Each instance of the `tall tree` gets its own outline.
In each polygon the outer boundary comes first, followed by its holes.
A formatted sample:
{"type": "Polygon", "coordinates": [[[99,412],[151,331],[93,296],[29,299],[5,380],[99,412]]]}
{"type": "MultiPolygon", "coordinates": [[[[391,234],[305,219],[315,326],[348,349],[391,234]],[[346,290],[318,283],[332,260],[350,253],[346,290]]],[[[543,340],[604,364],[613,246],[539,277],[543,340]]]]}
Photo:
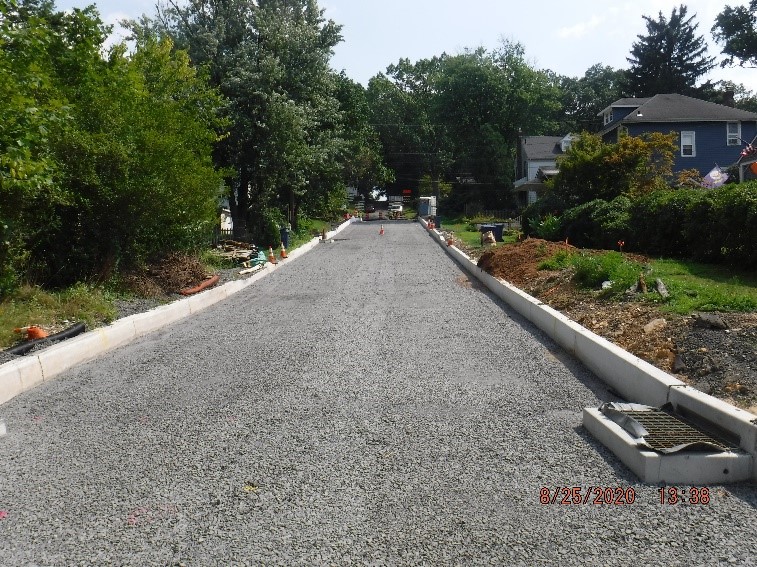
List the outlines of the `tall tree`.
{"type": "Polygon", "coordinates": [[[448,141],[445,124],[436,120],[433,107],[435,92],[434,84],[442,61],[447,55],[412,62],[405,58],[387,68],[386,74],[381,73],[370,80],[366,94],[371,113],[371,119],[379,135],[385,154],[386,165],[395,172],[395,184],[398,189],[417,188],[423,175],[428,174],[435,185],[446,170],[449,160],[448,141]]]}
{"type": "Polygon", "coordinates": [[[750,0],[749,5],[732,7],[727,5],[724,9],[716,18],[715,24],[712,28],[713,35],[717,42],[721,44],[723,48],[721,53],[726,57],[721,63],[722,67],[737,65],[744,67],[757,67],[757,0],[750,0]]]}
{"type": "Polygon", "coordinates": [[[600,64],[595,64],[586,71],[583,77],[578,78],[566,77],[559,77],[559,84],[562,95],[561,124],[564,133],[572,132],[577,133],[582,131],[597,132],[601,126],[601,119],[597,117],[598,113],[610,103],[622,96],[621,89],[621,82],[624,71],[600,64]]]}
{"type": "Polygon", "coordinates": [[[374,187],[383,186],[394,181],[394,173],[384,165],[383,150],[377,131],[371,122],[370,109],[365,88],[342,73],[338,77],[338,87],[336,95],[339,100],[343,117],[345,144],[343,151],[343,178],[345,182],[356,189],[365,199],[374,187]]]}
{"type": "Polygon", "coordinates": [[[696,81],[709,72],[715,65],[715,57],[707,57],[707,45],[702,35],[696,35],[698,24],[694,22],[695,15],[687,18],[688,9],[685,4],[673,9],[668,20],[660,11],[657,21],[645,15],[647,34],[638,36],[638,41],[634,43],[628,61],[631,65],[625,75],[623,82],[624,94],[628,96],[645,97],[663,93],[675,93],[689,95],[697,95],[696,81]]]}

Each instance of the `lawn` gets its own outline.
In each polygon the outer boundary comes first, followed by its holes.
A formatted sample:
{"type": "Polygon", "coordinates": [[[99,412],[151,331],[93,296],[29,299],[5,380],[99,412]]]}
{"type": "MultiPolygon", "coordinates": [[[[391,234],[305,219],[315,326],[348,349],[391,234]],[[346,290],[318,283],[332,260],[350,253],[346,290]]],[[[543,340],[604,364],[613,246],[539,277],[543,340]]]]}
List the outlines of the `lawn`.
{"type": "MultiPolygon", "coordinates": [[[[500,220],[485,218],[466,218],[446,219],[442,218],[441,229],[453,232],[456,238],[462,241],[465,245],[475,249],[482,249],[480,232],[476,229],[475,225],[487,223],[504,222],[500,220]]],[[[504,235],[504,242],[509,243],[516,242],[518,236],[513,232],[504,235]]]]}
{"type": "Polygon", "coordinates": [[[716,265],[703,264],[681,260],[660,259],[652,261],[650,279],[661,278],[672,295],[666,303],[666,308],[678,314],[688,314],[694,311],[740,311],[744,312],[757,311],[757,275],[752,272],[742,272],[733,268],[716,265]]]}

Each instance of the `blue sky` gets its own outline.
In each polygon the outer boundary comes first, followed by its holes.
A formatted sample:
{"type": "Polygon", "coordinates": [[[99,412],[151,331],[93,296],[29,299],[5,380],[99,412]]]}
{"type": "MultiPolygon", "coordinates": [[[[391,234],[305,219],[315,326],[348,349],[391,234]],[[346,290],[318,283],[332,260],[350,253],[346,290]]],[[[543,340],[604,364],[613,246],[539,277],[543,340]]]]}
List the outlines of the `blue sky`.
{"type": "MultiPolygon", "coordinates": [[[[661,10],[667,18],[673,8],[681,4],[681,0],[543,0],[539,2],[495,0],[319,0],[326,16],[343,25],[344,42],[336,48],[332,64],[337,71],[344,69],[351,78],[365,85],[369,79],[403,56],[413,61],[443,53],[454,54],[466,48],[484,47],[492,50],[504,38],[523,43],[527,57],[534,66],[570,76],[582,76],[590,66],[600,63],[617,68],[627,68],[626,58],[637,35],[646,31],[642,15],[656,17],[661,10]]],[[[720,49],[712,40],[710,31],[716,16],[727,5],[746,5],[746,0],[692,0],[684,3],[699,25],[698,33],[709,40],[710,55],[719,56],[720,49]]],[[[119,19],[153,13],[154,0],[136,0],[129,2],[113,0],[95,0],[105,22],[116,23],[119,19]]],[[[723,69],[717,68],[708,78],[714,80],[731,80],[757,92],[757,69],[723,69]]],[[[59,9],[91,3],[67,0],[56,2],[59,9]]]]}

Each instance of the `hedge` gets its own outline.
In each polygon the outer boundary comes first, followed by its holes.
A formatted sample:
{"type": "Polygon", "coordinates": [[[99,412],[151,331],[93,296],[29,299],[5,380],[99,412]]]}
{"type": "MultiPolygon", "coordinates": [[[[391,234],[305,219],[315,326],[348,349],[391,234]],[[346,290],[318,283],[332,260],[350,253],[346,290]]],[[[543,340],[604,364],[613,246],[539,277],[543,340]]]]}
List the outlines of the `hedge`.
{"type": "Polygon", "coordinates": [[[568,238],[571,243],[578,246],[611,249],[616,248],[618,241],[624,241],[624,249],[652,255],[685,258],[714,263],[725,263],[747,268],[757,268],[757,181],[741,184],[731,184],[714,190],[684,189],[658,190],[632,201],[623,196],[607,201],[598,199],[567,210],[560,217],[560,226],[555,237],[561,239],[568,238]]]}

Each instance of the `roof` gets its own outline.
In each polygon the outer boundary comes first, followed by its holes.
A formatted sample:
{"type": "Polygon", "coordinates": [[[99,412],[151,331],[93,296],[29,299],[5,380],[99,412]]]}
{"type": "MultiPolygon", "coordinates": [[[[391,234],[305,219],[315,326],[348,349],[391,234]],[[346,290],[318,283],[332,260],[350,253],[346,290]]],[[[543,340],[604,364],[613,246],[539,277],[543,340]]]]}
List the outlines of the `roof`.
{"type": "MultiPolygon", "coordinates": [[[[737,121],[757,121],[757,113],[751,112],[678,94],[660,94],[647,99],[635,99],[639,101],[645,101],[637,107],[636,112],[632,112],[619,123],[679,122],[714,122],[737,121]]],[[[632,99],[619,99],[624,102],[632,99]]],[[[616,106],[615,102],[611,106],[616,106]]]]}
{"type": "Polygon", "coordinates": [[[560,146],[563,136],[526,136],[521,139],[522,154],[524,159],[529,160],[554,160],[556,156],[563,154],[560,146]]]}
{"type": "Polygon", "coordinates": [[[614,102],[610,105],[598,113],[597,116],[601,116],[605,113],[609,111],[613,108],[635,108],[640,106],[650,100],[650,98],[621,98],[614,102]]]}

